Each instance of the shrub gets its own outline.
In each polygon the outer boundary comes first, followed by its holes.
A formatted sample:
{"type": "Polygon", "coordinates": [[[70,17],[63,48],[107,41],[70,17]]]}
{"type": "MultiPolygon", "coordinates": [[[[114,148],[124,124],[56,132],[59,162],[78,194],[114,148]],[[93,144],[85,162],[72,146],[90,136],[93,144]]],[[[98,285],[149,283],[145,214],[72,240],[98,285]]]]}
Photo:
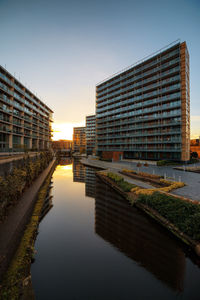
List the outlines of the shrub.
{"type": "Polygon", "coordinates": [[[192,238],[198,240],[200,239],[200,230],[199,232],[200,224],[200,205],[197,205],[191,202],[185,201],[178,198],[171,196],[169,196],[156,192],[151,195],[144,195],[140,194],[137,200],[139,202],[145,204],[154,209],[161,215],[172,223],[183,232],[190,236],[192,238]]]}
{"type": "Polygon", "coordinates": [[[180,161],[176,161],[164,160],[159,160],[161,161],[157,161],[157,166],[162,166],[175,165],[180,164],[180,161]]]}
{"type": "Polygon", "coordinates": [[[130,190],[136,186],[132,184],[125,181],[124,182],[124,178],[123,177],[111,172],[109,172],[108,171],[107,176],[115,182],[124,192],[127,192],[132,191],[130,190]]]}
{"type": "Polygon", "coordinates": [[[162,179],[160,181],[166,184],[168,184],[168,186],[159,188],[149,189],[140,188],[131,190],[131,192],[133,192],[137,194],[138,195],[152,195],[153,193],[161,191],[166,192],[170,192],[171,190],[179,188],[184,186],[185,184],[182,182],[173,182],[162,179]]]}
{"type": "Polygon", "coordinates": [[[117,183],[125,180],[124,179],[123,177],[111,172],[109,172],[108,171],[107,176],[117,183]]]}
{"type": "Polygon", "coordinates": [[[132,187],[136,187],[134,185],[128,182],[124,181],[123,181],[119,183],[120,189],[121,187],[123,191],[125,192],[129,192],[134,188],[132,187]]]}
{"type": "Polygon", "coordinates": [[[49,152],[43,152],[38,156],[36,156],[34,162],[27,154],[24,159],[23,167],[19,168],[14,168],[11,174],[10,174],[4,178],[0,177],[0,219],[4,216],[7,208],[17,202],[19,198],[25,187],[30,185],[33,181],[39,174],[41,172],[46,168],[48,164],[52,159],[52,154],[49,152]]]}
{"type": "Polygon", "coordinates": [[[122,172],[131,173],[136,174],[138,173],[133,170],[127,169],[122,169],[122,172]]]}
{"type": "Polygon", "coordinates": [[[166,161],[164,160],[159,160],[161,161],[157,161],[157,166],[162,166],[166,165],[166,161]]]}
{"type": "Polygon", "coordinates": [[[191,160],[187,163],[192,164],[200,162],[199,161],[199,159],[193,157],[189,159],[191,160]]]}
{"type": "Polygon", "coordinates": [[[149,178],[158,179],[162,177],[159,175],[151,174],[143,172],[139,172],[138,175],[149,178]]]}
{"type": "Polygon", "coordinates": [[[194,158],[197,159],[198,157],[198,153],[195,151],[190,153],[190,158],[194,158]]]}

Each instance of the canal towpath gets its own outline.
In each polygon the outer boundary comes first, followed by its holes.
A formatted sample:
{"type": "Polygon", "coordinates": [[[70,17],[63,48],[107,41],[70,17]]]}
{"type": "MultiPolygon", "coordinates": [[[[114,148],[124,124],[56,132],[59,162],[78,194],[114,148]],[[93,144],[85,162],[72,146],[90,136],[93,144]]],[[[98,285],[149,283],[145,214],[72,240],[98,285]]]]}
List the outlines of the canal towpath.
{"type": "Polygon", "coordinates": [[[22,236],[26,226],[29,221],[39,190],[42,185],[49,174],[53,172],[56,162],[54,158],[48,166],[39,176],[32,184],[31,186],[24,191],[21,198],[15,207],[13,207],[8,216],[4,222],[0,224],[0,281],[3,275],[7,268],[11,259],[15,252],[22,236]]]}

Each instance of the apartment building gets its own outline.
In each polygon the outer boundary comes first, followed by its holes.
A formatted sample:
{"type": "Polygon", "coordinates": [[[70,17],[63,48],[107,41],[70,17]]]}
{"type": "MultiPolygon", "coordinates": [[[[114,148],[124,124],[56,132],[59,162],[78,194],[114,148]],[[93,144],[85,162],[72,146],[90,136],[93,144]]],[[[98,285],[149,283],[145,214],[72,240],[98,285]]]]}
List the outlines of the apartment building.
{"type": "Polygon", "coordinates": [[[175,42],[154,54],[104,81],[100,83],[96,86],[96,123],[97,145],[97,152],[101,157],[117,160],[121,158],[134,159],[166,160],[187,161],[190,159],[190,98],[189,75],[189,55],[186,43],[175,42]]]}
{"type": "Polygon", "coordinates": [[[51,124],[53,111],[21,83],[4,68],[0,65],[0,152],[23,151],[26,149],[30,150],[31,149],[38,150],[50,148],[51,136],[51,124]]]}
{"type": "Polygon", "coordinates": [[[73,151],[76,152],[85,153],[86,149],[86,127],[74,127],[73,130],[73,151]]]}
{"type": "Polygon", "coordinates": [[[71,152],[72,148],[72,140],[61,140],[61,139],[57,141],[52,141],[52,146],[53,150],[57,151],[58,150],[70,150],[71,152]]]}
{"type": "Polygon", "coordinates": [[[96,115],[89,115],[91,116],[86,116],[86,154],[89,155],[93,154],[94,150],[95,152],[96,133],[96,115]]]}

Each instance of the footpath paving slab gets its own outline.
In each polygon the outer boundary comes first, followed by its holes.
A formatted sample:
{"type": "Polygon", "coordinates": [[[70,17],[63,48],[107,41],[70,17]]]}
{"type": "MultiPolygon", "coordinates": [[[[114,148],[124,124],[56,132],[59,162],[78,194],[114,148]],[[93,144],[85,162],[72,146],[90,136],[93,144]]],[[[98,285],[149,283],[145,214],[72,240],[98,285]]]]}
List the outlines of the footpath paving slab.
{"type": "Polygon", "coordinates": [[[13,207],[9,214],[7,218],[4,222],[0,224],[0,280],[8,265],[8,264],[16,249],[20,240],[20,238],[23,234],[25,227],[29,221],[35,202],[38,193],[40,188],[48,175],[55,164],[55,159],[49,165],[39,176],[33,183],[30,187],[25,190],[21,198],[15,207],[13,207]]]}

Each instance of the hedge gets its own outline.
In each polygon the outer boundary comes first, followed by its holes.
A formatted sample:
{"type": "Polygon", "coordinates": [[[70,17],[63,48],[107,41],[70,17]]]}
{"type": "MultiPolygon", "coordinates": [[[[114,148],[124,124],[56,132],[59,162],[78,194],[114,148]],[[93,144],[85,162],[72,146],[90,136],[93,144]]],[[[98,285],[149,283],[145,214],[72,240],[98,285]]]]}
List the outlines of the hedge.
{"type": "Polygon", "coordinates": [[[143,204],[145,204],[151,208],[155,209],[158,213],[164,217],[169,221],[174,224],[177,228],[195,240],[200,240],[200,204],[195,204],[190,201],[185,201],[175,197],[162,194],[158,192],[153,193],[155,194],[149,195],[139,195],[137,201],[143,204]]]}
{"type": "Polygon", "coordinates": [[[29,156],[24,157],[23,166],[19,168],[14,168],[11,174],[10,174],[4,178],[0,176],[0,220],[4,218],[7,211],[9,207],[14,205],[19,199],[24,189],[29,186],[48,165],[51,160],[52,160],[52,156],[51,152],[42,152],[35,158],[34,162],[29,156]]]}
{"type": "Polygon", "coordinates": [[[123,177],[111,172],[109,172],[108,171],[107,176],[115,182],[124,192],[128,192],[136,186],[130,183],[125,181],[123,177]]]}

